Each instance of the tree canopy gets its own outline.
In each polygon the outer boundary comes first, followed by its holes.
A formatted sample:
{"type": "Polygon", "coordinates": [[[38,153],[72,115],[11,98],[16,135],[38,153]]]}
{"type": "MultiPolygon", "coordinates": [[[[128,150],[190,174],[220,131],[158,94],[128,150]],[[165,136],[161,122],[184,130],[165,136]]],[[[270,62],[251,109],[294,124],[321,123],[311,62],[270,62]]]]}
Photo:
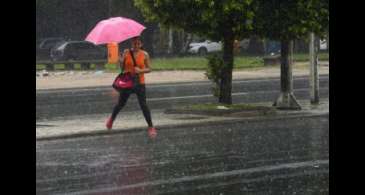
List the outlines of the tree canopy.
{"type": "Polygon", "coordinates": [[[254,4],[255,16],[253,22],[255,34],[260,35],[263,37],[278,40],[292,40],[307,37],[309,32],[313,32],[322,37],[327,30],[329,22],[329,0],[289,0],[285,1],[279,0],[254,0],[254,4]]]}
{"type": "Polygon", "coordinates": [[[173,1],[169,0],[135,0],[135,4],[142,12],[145,17],[150,20],[159,22],[164,25],[171,27],[180,28],[189,33],[193,33],[210,39],[214,41],[223,41],[223,65],[219,73],[220,82],[219,93],[219,103],[232,104],[232,99],[231,95],[232,87],[233,53],[233,44],[235,39],[241,39],[249,37],[252,27],[252,22],[254,15],[252,4],[253,0],[224,0],[220,1],[210,0],[177,0],[173,1]]]}
{"type": "MultiPolygon", "coordinates": [[[[232,73],[233,67],[233,40],[240,39],[246,38],[252,35],[258,35],[262,37],[282,41],[287,49],[289,41],[307,36],[309,32],[314,32],[319,35],[322,35],[328,27],[329,14],[328,5],[328,0],[222,0],[220,1],[210,0],[134,0],[136,5],[147,19],[151,21],[155,21],[167,26],[184,29],[187,32],[196,34],[217,41],[223,41],[223,64],[220,77],[221,81],[219,102],[231,104],[232,73]]],[[[284,57],[288,58],[288,53],[284,53],[284,57]]],[[[289,67],[283,66],[285,70],[289,67]]]]}
{"type": "Polygon", "coordinates": [[[153,1],[149,0],[135,0],[135,4],[142,12],[146,18],[152,21],[157,21],[164,25],[182,29],[187,32],[197,34],[215,41],[222,40],[227,31],[233,31],[230,33],[234,34],[234,38],[238,39],[247,37],[250,29],[252,29],[252,24],[248,21],[252,21],[254,14],[251,5],[253,0],[224,0],[220,1],[210,0],[173,0],[175,1],[167,0],[157,0],[153,1]]]}

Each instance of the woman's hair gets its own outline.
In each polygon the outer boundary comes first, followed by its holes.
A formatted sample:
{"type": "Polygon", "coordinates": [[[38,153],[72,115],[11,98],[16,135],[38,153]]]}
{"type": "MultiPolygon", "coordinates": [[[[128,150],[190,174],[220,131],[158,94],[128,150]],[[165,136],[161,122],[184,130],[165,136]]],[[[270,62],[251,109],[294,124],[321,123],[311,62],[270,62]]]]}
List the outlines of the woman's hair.
{"type": "Polygon", "coordinates": [[[138,40],[142,43],[142,47],[141,45],[140,49],[144,50],[143,45],[143,44],[142,40],[140,36],[135,36],[137,37],[134,37],[130,40],[133,41],[138,40]]]}
{"type": "Polygon", "coordinates": [[[130,39],[133,41],[136,40],[142,41],[140,36],[137,36],[130,39]]]}

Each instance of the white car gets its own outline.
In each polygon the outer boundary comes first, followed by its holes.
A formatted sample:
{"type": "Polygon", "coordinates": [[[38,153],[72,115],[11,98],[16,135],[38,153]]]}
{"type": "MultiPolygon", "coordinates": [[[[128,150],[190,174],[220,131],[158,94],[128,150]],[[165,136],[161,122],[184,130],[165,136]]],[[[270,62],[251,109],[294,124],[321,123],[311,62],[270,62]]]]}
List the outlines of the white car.
{"type": "Polygon", "coordinates": [[[221,42],[213,42],[209,40],[205,40],[204,42],[192,43],[189,44],[189,47],[188,52],[190,53],[204,55],[208,53],[220,51],[222,50],[222,46],[221,42]]]}

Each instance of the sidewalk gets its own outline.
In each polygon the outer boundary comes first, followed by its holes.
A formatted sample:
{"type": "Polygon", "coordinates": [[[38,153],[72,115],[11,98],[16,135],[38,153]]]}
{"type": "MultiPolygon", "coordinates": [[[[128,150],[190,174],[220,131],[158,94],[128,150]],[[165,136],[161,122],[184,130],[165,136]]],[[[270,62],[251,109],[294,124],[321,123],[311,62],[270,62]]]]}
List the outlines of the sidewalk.
{"type": "MultiPolygon", "coordinates": [[[[59,71],[57,72],[50,72],[48,76],[44,77],[40,76],[36,76],[36,89],[52,89],[63,88],[86,87],[91,87],[110,86],[118,73],[111,73],[100,71],[59,71]]],[[[201,81],[208,81],[205,75],[205,71],[195,71],[187,70],[185,71],[154,71],[145,75],[147,84],[170,83],[182,82],[201,81]]],[[[269,66],[265,67],[242,70],[233,70],[233,80],[238,79],[252,79],[280,77],[280,66],[269,66]]],[[[293,76],[309,76],[309,63],[296,63],[293,67],[293,76]]],[[[318,68],[319,74],[329,75],[329,69],[328,62],[321,62],[318,68]]]]}
{"type": "MultiPolygon", "coordinates": [[[[36,121],[36,139],[39,140],[63,138],[96,135],[109,135],[114,133],[118,133],[130,131],[147,131],[146,123],[141,112],[124,112],[122,111],[115,122],[112,130],[107,130],[105,127],[105,121],[109,114],[102,114],[53,119],[49,121],[36,121]]],[[[314,106],[309,103],[309,100],[299,101],[302,106],[302,110],[292,111],[285,111],[277,110],[276,114],[261,116],[253,116],[247,117],[237,115],[233,117],[210,116],[189,114],[165,114],[163,110],[152,110],[152,115],[155,125],[159,131],[163,131],[174,126],[185,127],[197,125],[202,125],[208,123],[212,124],[216,123],[242,121],[263,120],[273,120],[282,118],[315,116],[320,115],[325,115],[329,113],[329,104],[328,99],[321,99],[319,105],[314,106]]],[[[271,106],[273,102],[266,102],[264,103],[254,104],[256,105],[271,106]]]]}

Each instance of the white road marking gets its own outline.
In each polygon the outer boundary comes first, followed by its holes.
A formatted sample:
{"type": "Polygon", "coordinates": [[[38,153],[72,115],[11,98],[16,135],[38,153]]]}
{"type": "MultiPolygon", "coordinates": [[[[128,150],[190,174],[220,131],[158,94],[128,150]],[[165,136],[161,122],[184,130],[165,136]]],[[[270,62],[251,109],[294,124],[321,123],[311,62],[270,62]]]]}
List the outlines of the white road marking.
{"type": "Polygon", "coordinates": [[[222,177],[242,175],[243,174],[248,174],[273,171],[285,169],[294,169],[308,167],[313,167],[321,165],[328,165],[330,160],[316,160],[314,161],[308,161],[292,163],[287,163],[276,165],[271,165],[252,168],[236,170],[219,172],[193,176],[186,176],[178,178],[174,178],[166,180],[160,179],[162,180],[157,180],[153,181],[145,182],[123,186],[115,187],[111,187],[92,190],[87,190],[71,194],[85,194],[107,192],[113,192],[133,188],[151,186],[170,184],[173,184],[183,182],[192,182],[198,180],[202,180],[222,177]]]}

